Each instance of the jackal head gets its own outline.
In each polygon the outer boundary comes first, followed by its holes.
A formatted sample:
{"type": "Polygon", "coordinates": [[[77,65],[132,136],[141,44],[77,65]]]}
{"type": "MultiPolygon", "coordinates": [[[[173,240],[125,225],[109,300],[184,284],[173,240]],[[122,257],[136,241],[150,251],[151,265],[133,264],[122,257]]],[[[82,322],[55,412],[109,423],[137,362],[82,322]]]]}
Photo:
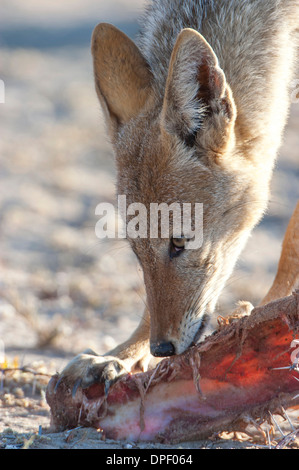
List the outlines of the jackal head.
{"type": "Polygon", "coordinates": [[[232,92],[212,48],[200,34],[191,29],[184,29],[177,38],[170,60],[165,84],[158,83],[149,66],[139,49],[128,37],[111,25],[101,24],[94,29],[92,44],[96,88],[104,113],[109,134],[115,151],[118,174],[118,194],[126,195],[128,204],[139,202],[149,209],[151,203],[203,204],[203,243],[198,249],[188,249],[188,233],[175,233],[171,224],[169,238],[128,238],[143,270],[151,327],[150,341],[152,355],[165,356],[182,352],[199,339],[209,315],[213,312],[218,297],[252,228],[260,218],[263,208],[260,191],[259,176],[246,157],[246,142],[237,124],[237,109],[232,92]]]}

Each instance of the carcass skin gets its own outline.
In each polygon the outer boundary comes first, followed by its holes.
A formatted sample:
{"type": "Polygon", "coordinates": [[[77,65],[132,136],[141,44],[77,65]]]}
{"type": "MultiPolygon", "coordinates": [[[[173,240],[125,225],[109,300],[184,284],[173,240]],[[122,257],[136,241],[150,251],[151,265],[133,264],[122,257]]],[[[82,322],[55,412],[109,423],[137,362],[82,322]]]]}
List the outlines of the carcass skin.
{"type": "Polygon", "coordinates": [[[238,430],[244,430],[249,423],[253,423],[257,426],[271,413],[280,412],[282,405],[285,409],[299,405],[299,373],[293,361],[299,351],[299,344],[293,342],[299,335],[299,290],[291,295],[254,309],[250,315],[233,321],[200,343],[180,355],[161,361],[155,369],[147,372],[124,376],[109,389],[108,397],[104,395],[103,385],[95,384],[86,390],[78,389],[76,395],[72,397],[73,385],[63,381],[54,389],[60,376],[57,374],[51,378],[47,390],[47,400],[51,409],[52,426],[56,431],[75,427],[79,425],[97,427],[108,438],[128,440],[172,443],[209,437],[215,432],[238,430]]]}

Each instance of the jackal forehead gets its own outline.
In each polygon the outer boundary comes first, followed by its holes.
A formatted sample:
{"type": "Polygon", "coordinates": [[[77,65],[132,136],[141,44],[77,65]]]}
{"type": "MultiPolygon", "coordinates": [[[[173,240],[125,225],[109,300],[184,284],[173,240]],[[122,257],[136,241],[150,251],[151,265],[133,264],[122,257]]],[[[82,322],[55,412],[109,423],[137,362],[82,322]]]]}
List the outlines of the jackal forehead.
{"type": "Polygon", "coordinates": [[[180,142],[175,137],[166,139],[157,131],[147,130],[140,135],[135,131],[135,141],[132,142],[130,132],[125,139],[131,143],[124,144],[124,136],[116,151],[117,165],[118,194],[126,194],[129,203],[140,202],[147,204],[154,202],[170,204],[174,202],[194,202],[198,200],[199,195],[209,187],[212,193],[213,183],[215,179],[211,170],[203,163],[201,158],[196,153],[180,142]]]}

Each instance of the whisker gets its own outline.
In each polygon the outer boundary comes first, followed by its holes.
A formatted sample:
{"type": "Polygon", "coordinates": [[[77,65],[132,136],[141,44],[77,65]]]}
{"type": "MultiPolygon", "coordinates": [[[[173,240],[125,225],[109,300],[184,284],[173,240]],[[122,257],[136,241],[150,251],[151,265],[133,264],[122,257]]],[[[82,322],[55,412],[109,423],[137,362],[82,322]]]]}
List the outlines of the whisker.
{"type": "MultiPolygon", "coordinates": [[[[143,303],[145,307],[145,310],[146,308],[149,312],[149,310],[146,299],[142,296],[140,294],[137,290],[137,288],[134,288],[134,292],[136,293],[143,303]]],[[[141,319],[143,318],[143,314],[140,314],[136,313],[137,316],[141,319]]],[[[144,319],[149,326],[151,322],[146,319],[144,319]]]]}
{"type": "Polygon", "coordinates": [[[253,200],[236,203],[235,205],[227,209],[223,214],[224,215],[233,210],[239,208],[250,205],[251,204],[266,204],[266,206],[264,210],[266,216],[266,214],[269,209],[270,204],[286,208],[291,210],[292,208],[291,204],[286,204],[276,200],[272,199],[258,199],[254,200],[253,198],[253,200]]]}
{"type": "Polygon", "coordinates": [[[122,241],[118,240],[119,241],[114,241],[113,246],[109,244],[109,248],[108,245],[107,240],[97,240],[97,241],[90,243],[90,247],[85,249],[85,254],[90,254],[92,250],[94,250],[100,247],[100,248],[105,247],[105,253],[110,253],[113,251],[119,250],[128,247],[128,245],[126,241],[122,241]],[[117,246],[114,245],[117,243],[117,246]]]}
{"type": "Polygon", "coordinates": [[[225,210],[223,214],[222,214],[223,216],[235,209],[240,208],[253,204],[263,204],[263,205],[268,202],[268,199],[262,200],[264,199],[259,199],[255,200],[252,200],[239,202],[225,210]]]}

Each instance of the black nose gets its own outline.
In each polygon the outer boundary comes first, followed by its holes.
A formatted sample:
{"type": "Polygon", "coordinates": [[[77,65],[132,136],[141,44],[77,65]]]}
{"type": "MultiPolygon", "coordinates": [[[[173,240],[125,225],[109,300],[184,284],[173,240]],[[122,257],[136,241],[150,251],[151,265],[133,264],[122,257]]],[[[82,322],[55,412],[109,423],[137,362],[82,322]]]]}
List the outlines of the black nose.
{"type": "Polygon", "coordinates": [[[170,342],[167,342],[159,341],[157,342],[152,342],[150,346],[151,354],[156,357],[165,357],[175,355],[175,349],[174,345],[170,342]]]}

